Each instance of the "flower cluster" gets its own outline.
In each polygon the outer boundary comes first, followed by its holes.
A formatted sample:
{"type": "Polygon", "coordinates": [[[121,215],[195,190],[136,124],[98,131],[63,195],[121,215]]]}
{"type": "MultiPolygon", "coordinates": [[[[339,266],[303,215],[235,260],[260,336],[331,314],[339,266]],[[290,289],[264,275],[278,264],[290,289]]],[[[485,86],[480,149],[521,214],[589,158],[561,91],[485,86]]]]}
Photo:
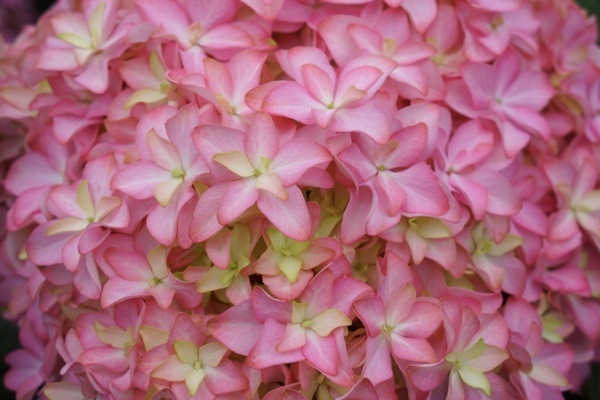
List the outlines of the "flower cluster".
{"type": "Polygon", "coordinates": [[[570,0],[62,0],[12,44],[0,42],[0,298],[5,317],[18,323],[22,348],[8,355],[5,383],[21,399],[74,400],[397,399],[561,399],[563,391],[579,389],[600,344],[600,59],[595,22],[570,0]]]}

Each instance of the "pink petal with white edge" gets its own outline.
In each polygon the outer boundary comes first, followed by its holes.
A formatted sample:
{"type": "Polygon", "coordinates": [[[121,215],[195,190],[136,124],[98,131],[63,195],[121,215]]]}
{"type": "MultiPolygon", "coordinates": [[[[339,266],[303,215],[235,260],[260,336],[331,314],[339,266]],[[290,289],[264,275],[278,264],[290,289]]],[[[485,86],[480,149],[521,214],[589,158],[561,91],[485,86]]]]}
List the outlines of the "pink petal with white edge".
{"type": "Polygon", "coordinates": [[[268,192],[262,191],[258,199],[257,204],[259,208],[269,220],[276,227],[287,236],[297,241],[303,241],[308,240],[311,230],[311,221],[310,217],[303,194],[297,186],[290,186],[285,189],[288,191],[289,197],[285,202],[268,192]]]}

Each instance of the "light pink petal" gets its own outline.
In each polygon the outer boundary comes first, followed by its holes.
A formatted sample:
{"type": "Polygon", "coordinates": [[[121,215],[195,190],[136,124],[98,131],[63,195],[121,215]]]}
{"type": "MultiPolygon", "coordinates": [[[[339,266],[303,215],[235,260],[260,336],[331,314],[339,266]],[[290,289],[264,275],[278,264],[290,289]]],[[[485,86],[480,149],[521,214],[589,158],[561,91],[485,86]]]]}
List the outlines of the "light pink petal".
{"type": "Polygon", "coordinates": [[[357,192],[351,192],[349,203],[344,213],[345,218],[342,218],[341,233],[341,241],[346,244],[356,242],[366,234],[366,222],[371,209],[372,197],[371,190],[365,187],[359,188],[357,192]],[[347,216],[352,216],[351,218],[347,216]]]}
{"type": "Polygon", "coordinates": [[[307,338],[306,343],[302,349],[302,353],[310,364],[324,374],[336,375],[338,371],[338,354],[336,342],[334,336],[321,337],[314,332],[308,330],[306,333],[307,338]]]}
{"type": "Polygon", "coordinates": [[[231,101],[233,96],[233,88],[232,77],[227,68],[226,65],[211,58],[207,58],[203,60],[206,77],[206,87],[210,90],[217,100],[222,97],[227,100],[231,101]]]}
{"type": "Polygon", "coordinates": [[[288,351],[300,348],[306,344],[306,330],[299,324],[294,324],[290,323],[286,325],[285,331],[280,341],[276,346],[276,350],[282,352],[288,351]]]}
{"type": "Polygon", "coordinates": [[[195,127],[200,124],[200,120],[198,108],[192,104],[188,104],[179,110],[175,116],[174,116],[165,123],[165,128],[168,136],[176,148],[181,164],[185,172],[190,167],[195,159],[199,155],[193,143],[191,134],[195,127]]]}
{"type": "Polygon", "coordinates": [[[378,155],[386,167],[390,169],[404,167],[408,167],[420,160],[427,144],[428,140],[427,134],[428,132],[427,126],[423,123],[420,123],[406,128],[394,134],[390,143],[394,146],[386,145],[385,149],[391,148],[394,151],[386,154],[378,155]]]}
{"type": "Polygon", "coordinates": [[[385,315],[384,304],[380,297],[371,297],[364,299],[360,299],[354,302],[354,309],[358,317],[362,322],[366,328],[369,336],[374,338],[380,334],[382,327],[385,323],[385,315]]]}
{"type": "Polygon", "coordinates": [[[261,165],[260,157],[270,160],[274,158],[279,147],[279,134],[272,119],[268,114],[262,113],[257,113],[254,118],[250,127],[244,139],[244,147],[249,160],[256,167],[261,165]]]}
{"type": "Polygon", "coordinates": [[[231,58],[228,64],[228,69],[230,72],[235,92],[232,98],[234,104],[244,104],[244,97],[246,93],[260,84],[260,77],[263,66],[268,54],[265,52],[251,50],[247,50],[237,54],[231,58]]]}
{"type": "Polygon", "coordinates": [[[162,138],[156,133],[153,130],[147,133],[146,142],[152,160],[159,166],[166,170],[171,171],[176,168],[181,168],[181,163],[178,151],[174,144],[162,138]]]}
{"type": "Polygon", "coordinates": [[[365,364],[362,375],[363,377],[368,379],[376,385],[380,383],[388,380],[393,377],[393,373],[391,359],[390,350],[387,342],[383,336],[379,336],[372,339],[368,337],[366,345],[366,355],[365,364]]]}
{"type": "Polygon", "coordinates": [[[73,233],[67,233],[50,236],[46,235],[46,230],[52,222],[38,226],[35,230],[34,230],[26,244],[26,248],[29,259],[39,266],[47,266],[62,263],[62,258],[61,251],[64,247],[71,239],[73,237],[73,233]]]}
{"type": "Polygon", "coordinates": [[[252,304],[254,313],[259,321],[264,322],[265,320],[270,318],[275,320],[284,324],[284,325],[291,321],[292,315],[292,303],[290,302],[278,300],[269,295],[261,288],[255,288],[252,293],[252,304]]]}
{"type": "Polygon", "coordinates": [[[323,51],[315,47],[295,47],[289,50],[281,50],[276,53],[277,60],[285,72],[300,84],[304,84],[301,70],[304,65],[312,64],[320,68],[328,74],[331,82],[335,82],[336,78],[335,72],[331,66],[328,58],[323,51]]]}
{"type": "Polygon", "coordinates": [[[315,142],[300,139],[296,139],[285,143],[279,150],[276,157],[272,161],[269,168],[270,172],[277,174],[284,186],[289,186],[294,184],[308,169],[331,160],[331,156],[327,149],[315,142]]]}
{"type": "Polygon", "coordinates": [[[499,215],[515,215],[521,210],[521,200],[510,184],[507,179],[495,171],[483,169],[479,169],[469,174],[470,178],[485,188],[487,192],[487,211],[499,215]]]}
{"type": "Polygon", "coordinates": [[[189,372],[193,371],[193,365],[181,362],[176,354],[173,354],[166,360],[157,367],[151,373],[152,377],[166,380],[172,382],[179,382],[184,381],[186,376],[189,372]]]}
{"type": "Polygon", "coordinates": [[[418,32],[425,32],[435,18],[437,13],[437,2],[434,0],[404,0],[402,3],[402,7],[407,11],[413,24],[418,32]]]}
{"type": "Polygon", "coordinates": [[[148,288],[148,294],[154,298],[159,306],[163,309],[167,309],[171,306],[174,296],[176,292],[175,289],[171,288],[164,284],[160,284],[156,286],[148,288]]]}
{"type": "Polygon", "coordinates": [[[14,195],[19,195],[28,190],[33,188],[44,187],[62,183],[63,179],[58,171],[54,170],[46,157],[38,153],[34,153],[30,152],[13,162],[3,182],[4,187],[14,195]]]}
{"type": "Polygon", "coordinates": [[[276,227],[287,236],[297,241],[304,241],[309,238],[311,230],[311,221],[310,217],[303,194],[297,186],[290,186],[286,188],[289,195],[288,199],[284,201],[267,192],[261,192],[257,204],[259,208],[269,220],[276,227]]]}
{"type": "Polygon", "coordinates": [[[380,293],[383,297],[383,300],[385,304],[385,318],[386,324],[390,327],[394,327],[402,322],[410,313],[416,298],[416,289],[410,284],[406,284],[402,286],[395,286],[400,284],[400,282],[392,282],[393,277],[389,277],[386,277],[385,286],[381,288],[380,293]]]}
{"type": "Polygon", "coordinates": [[[275,347],[283,335],[286,326],[270,318],[265,321],[258,341],[249,354],[246,360],[247,364],[251,367],[261,369],[276,365],[300,361],[306,358],[299,349],[284,352],[280,352],[276,351],[275,347]]]}
{"type": "Polygon", "coordinates": [[[246,300],[220,314],[209,320],[208,325],[209,332],[222,343],[231,350],[239,354],[246,356],[248,355],[259,339],[262,326],[256,319],[252,307],[252,301],[246,300]]]}
{"type": "Polygon", "coordinates": [[[284,116],[306,124],[310,124],[314,123],[314,118],[312,112],[313,109],[325,109],[325,106],[317,100],[302,86],[295,82],[288,82],[279,85],[267,94],[263,101],[262,110],[270,114],[284,116]]]}
{"type": "Polygon", "coordinates": [[[344,105],[358,98],[356,98],[351,94],[355,92],[358,93],[355,89],[365,94],[369,91],[377,87],[375,85],[384,74],[382,70],[372,66],[357,66],[359,67],[352,68],[348,67],[344,69],[340,75],[335,94],[335,101],[338,106],[344,105]]]}
{"type": "Polygon", "coordinates": [[[135,2],[141,15],[147,20],[163,28],[166,33],[174,36],[178,39],[180,43],[187,43],[189,40],[189,34],[188,29],[190,21],[185,11],[179,2],[174,1],[152,0],[139,0],[135,2]]]}
{"type": "Polygon", "coordinates": [[[531,137],[527,132],[510,121],[506,120],[500,127],[502,134],[502,139],[505,150],[506,155],[509,157],[513,157],[526,146],[529,142],[531,137]]]}
{"type": "Polygon", "coordinates": [[[225,183],[219,185],[213,186],[203,193],[194,211],[189,230],[189,234],[192,240],[196,242],[203,242],[219,231],[223,226],[218,221],[217,216],[217,212],[221,200],[229,184],[225,183]]]}
{"type": "Polygon", "coordinates": [[[308,271],[300,270],[296,279],[292,284],[287,277],[283,273],[272,276],[262,276],[263,282],[277,298],[286,301],[291,301],[299,297],[301,293],[305,290],[314,274],[312,271],[308,271]]]}
{"type": "Polygon", "coordinates": [[[73,186],[60,186],[53,189],[50,194],[50,201],[64,214],[58,217],[67,216],[85,220],[89,217],[82,208],[78,201],[77,188],[73,186]]]}
{"type": "Polygon", "coordinates": [[[579,230],[574,212],[570,210],[561,210],[549,216],[548,239],[554,241],[560,241],[568,239],[574,236],[579,230]]]}
{"type": "Polygon", "coordinates": [[[75,81],[84,87],[97,94],[101,94],[107,91],[109,81],[108,64],[109,58],[101,54],[91,57],[83,71],[75,78],[75,81]]]}
{"type": "Polygon", "coordinates": [[[225,225],[232,221],[253,205],[259,198],[259,192],[256,186],[256,180],[253,178],[247,178],[229,183],[218,206],[217,219],[220,224],[225,225]]]}
{"type": "Polygon", "coordinates": [[[146,199],[154,196],[154,189],[161,183],[171,179],[171,172],[160,167],[151,161],[141,160],[127,166],[117,172],[112,181],[112,187],[126,193],[137,200],[146,199]]]}
{"type": "Polygon", "coordinates": [[[102,307],[109,307],[115,303],[132,298],[145,297],[149,296],[148,290],[149,288],[149,283],[141,281],[135,282],[129,281],[117,276],[113,276],[103,285],[101,301],[102,307]]]}
{"type": "Polygon", "coordinates": [[[211,392],[217,395],[227,393],[245,391],[248,387],[248,380],[244,375],[231,360],[226,359],[216,367],[205,367],[206,374],[205,381],[206,385],[211,392]]]}
{"type": "Polygon", "coordinates": [[[399,186],[403,189],[406,194],[406,199],[402,207],[406,212],[424,215],[429,215],[438,216],[444,214],[449,208],[449,203],[444,191],[441,187],[437,177],[428,165],[424,163],[419,163],[404,171],[394,173],[394,179],[399,186]]]}
{"type": "Polygon", "coordinates": [[[391,333],[392,338],[391,343],[393,353],[396,358],[400,360],[407,360],[417,362],[435,362],[437,358],[433,349],[427,340],[420,338],[407,337],[391,333]]]}
{"type": "Polygon", "coordinates": [[[334,85],[335,81],[332,81],[328,74],[316,65],[312,64],[302,65],[301,71],[304,83],[307,90],[313,97],[326,106],[333,105],[334,99],[334,85]]]}
{"type": "Polygon", "coordinates": [[[490,346],[486,345],[481,354],[475,358],[463,361],[462,363],[465,367],[472,368],[479,371],[483,372],[487,372],[492,370],[509,358],[509,353],[505,350],[494,346],[490,346]]]}
{"type": "Polygon", "coordinates": [[[258,14],[267,20],[271,21],[274,20],[284,3],[284,0],[241,0],[258,14]]]}
{"type": "Polygon", "coordinates": [[[385,172],[381,172],[377,174],[375,181],[377,185],[378,195],[384,198],[387,204],[387,211],[390,216],[396,215],[401,209],[406,199],[406,194],[400,185],[394,180],[394,176],[392,174],[385,172]]]}
{"type": "Polygon", "coordinates": [[[461,192],[464,200],[470,207],[476,220],[481,220],[486,212],[488,199],[486,189],[477,183],[469,179],[468,175],[464,177],[458,174],[450,174],[450,183],[461,192]]]}
{"type": "Polygon", "coordinates": [[[221,165],[214,162],[213,158],[216,154],[236,152],[244,153],[244,149],[243,145],[244,139],[244,133],[238,130],[233,129],[220,126],[204,125],[196,130],[192,136],[195,146],[204,159],[213,174],[218,174],[217,177],[219,177],[225,173],[228,176],[232,176],[231,172],[221,165]]]}
{"type": "Polygon", "coordinates": [[[200,40],[200,45],[209,49],[217,50],[234,48],[239,49],[251,47],[254,45],[254,41],[250,35],[246,31],[235,25],[231,24],[224,24],[209,30],[200,40]]]}
{"type": "Polygon", "coordinates": [[[340,109],[335,115],[329,127],[331,130],[343,132],[358,131],[363,132],[369,136],[378,143],[386,143],[390,135],[390,128],[387,121],[388,117],[386,114],[375,101],[370,101],[360,107],[340,109]]]}
{"type": "Polygon", "coordinates": [[[106,238],[110,235],[111,231],[108,229],[104,229],[99,226],[95,226],[87,229],[82,233],[81,238],[78,245],[78,251],[82,254],[86,254],[95,249],[103,243],[106,238]]]}
{"type": "Polygon", "coordinates": [[[145,258],[138,253],[117,248],[111,248],[106,251],[104,256],[106,260],[116,273],[126,280],[134,282],[149,282],[153,276],[152,272],[145,258]]]}
{"type": "Polygon", "coordinates": [[[371,399],[375,400],[380,398],[372,382],[367,379],[362,378],[346,394],[339,398],[339,400],[358,400],[371,399]]]}
{"type": "Polygon", "coordinates": [[[439,326],[442,320],[442,316],[440,306],[427,298],[422,299],[418,298],[413,304],[409,313],[397,326],[394,332],[400,333],[405,336],[425,338],[429,337],[439,326]]]}
{"type": "Polygon", "coordinates": [[[173,197],[166,207],[156,206],[150,213],[147,218],[146,223],[148,229],[152,236],[160,243],[166,246],[171,246],[175,240],[177,233],[178,218],[177,217],[181,208],[190,197],[193,192],[190,188],[188,191],[179,190],[175,192],[173,197]]]}
{"type": "Polygon", "coordinates": [[[344,163],[344,167],[351,171],[354,180],[357,185],[362,184],[367,181],[372,177],[377,174],[378,170],[375,164],[375,160],[371,160],[368,156],[364,154],[356,144],[351,144],[336,155],[344,163]]]}
{"type": "Polygon", "coordinates": [[[407,369],[407,373],[410,380],[418,389],[429,392],[439,386],[447,375],[450,369],[450,364],[443,359],[434,364],[430,364],[419,366],[409,366],[407,369]]]}
{"type": "MultiPolygon", "coordinates": [[[[356,43],[350,48],[356,52],[355,46],[357,46],[361,49],[367,50],[371,54],[378,54],[382,52],[384,40],[381,33],[364,25],[365,21],[362,21],[353,16],[348,16],[346,21],[340,18],[339,23],[346,22],[346,24],[340,24],[347,32],[346,34],[350,33],[352,40],[356,43]]],[[[334,21],[340,17],[345,18],[347,16],[341,16],[337,15],[329,18],[334,21]]],[[[350,43],[345,46],[351,46],[351,40],[350,43]]],[[[329,43],[327,39],[325,43],[329,43]]],[[[338,34],[342,34],[340,31],[338,34]]],[[[352,53],[349,50],[348,53],[352,53]]]]}

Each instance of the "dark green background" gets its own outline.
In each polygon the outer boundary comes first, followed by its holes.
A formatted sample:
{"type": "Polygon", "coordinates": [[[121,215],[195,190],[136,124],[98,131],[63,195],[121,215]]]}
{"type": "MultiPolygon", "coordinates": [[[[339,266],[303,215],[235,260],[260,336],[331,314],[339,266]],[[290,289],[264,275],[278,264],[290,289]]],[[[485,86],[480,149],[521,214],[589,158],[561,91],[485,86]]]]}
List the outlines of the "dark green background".
{"type": "MultiPolygon", "coordinates": [[[[0,318],[0,360],[3,360],[6,354],[18,346],[17,330],[15,326],[8,322],[0,318]]],[[[592,374],[590,378],[589,383],[585,386],[582,394],[568,394],[566,398],[570,400],[600,400],[600,364],[595,364],[592,369],[592,374]]],[[[579,3],[593,14],[600,15],[600,0],[578,0],[579,3]]],[[[0,400],[10,400],[14,399],[14,395],[10,392],[6,390],[2,384],[0,384],[0,400]]],[[[45,0],[32,0],[38,10],[43,11],[53,2],[45,0]]],[[[0,376],[3,376],[7,366],[0,362],[0,376]]]]}

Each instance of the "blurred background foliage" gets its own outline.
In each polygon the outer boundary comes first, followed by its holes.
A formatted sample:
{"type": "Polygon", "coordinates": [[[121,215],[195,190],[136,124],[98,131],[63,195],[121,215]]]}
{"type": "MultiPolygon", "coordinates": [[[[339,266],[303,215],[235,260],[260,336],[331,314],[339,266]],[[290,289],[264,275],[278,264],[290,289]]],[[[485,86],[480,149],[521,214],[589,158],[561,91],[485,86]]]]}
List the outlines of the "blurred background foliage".
{"type": "MultiPolygon", "coordinates": [[[[14,394],[6,389],[3,384],[3,377],[7,369],[3,361],[6,354],[18,347],[18,330],[16,326],[10,322],[0,318],[0,380],[0,400],[14,400],[14,394]]],[[[21,18],[17,18],[6,10],[2,10],[2,1],[0,1],[0,28],[4,28],[2,24],[11,24],[11,27],[17,21],[29,22],[34,23],[33,19],[50,7],[53,1],[49,0],[15,0],[8,3],[29,3],[32,13],[21,18]]],[[[566,400],[600,400],[600,364],[596,364],[592,366],[592,372],[587,384],[583,389],[582,393],[576,394],[566,393],[566,400]]],[[[580,5],[588,10],[589,14],[597,16],[597,22],[600,30],[600,0],[577,0],[580,5]]],[[[4,310],[0,309],[0,314],[4,310]]]]}

